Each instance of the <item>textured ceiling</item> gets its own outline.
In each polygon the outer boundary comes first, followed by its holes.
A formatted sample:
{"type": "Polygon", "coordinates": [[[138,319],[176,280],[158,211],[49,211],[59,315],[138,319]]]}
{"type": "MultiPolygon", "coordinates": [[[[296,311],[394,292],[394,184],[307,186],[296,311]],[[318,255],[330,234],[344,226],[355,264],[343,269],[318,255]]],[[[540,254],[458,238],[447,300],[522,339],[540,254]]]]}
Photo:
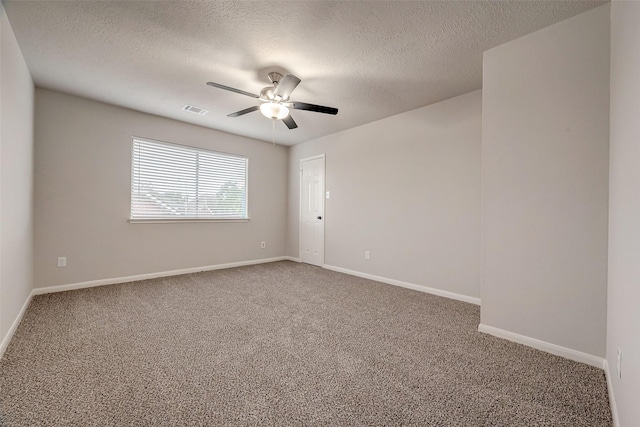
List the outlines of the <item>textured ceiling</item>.
{"type": "Polygon", "coordinates": [[[36,85],[141,111],[271,142],[272,122],[256,112],[232,119],[225,115],[259,103],[255,99],[207,86],[209,80],[257,94],[268,82],[268,71],[290,72],[303,80],[290,98],[294,100],[336,107],[341,111],[335,116],[303,111],[292,111],[299,128],[290,131],[281,123],[275,123],[275,142],[291,145],[350,128],[481,88],[483,51],[595,7],[603,1],[559,1],[257,1],[68,1],[2,1],[36,85]],[[204,117],[180,110],[186,103],[210,110],[204,117]]]}

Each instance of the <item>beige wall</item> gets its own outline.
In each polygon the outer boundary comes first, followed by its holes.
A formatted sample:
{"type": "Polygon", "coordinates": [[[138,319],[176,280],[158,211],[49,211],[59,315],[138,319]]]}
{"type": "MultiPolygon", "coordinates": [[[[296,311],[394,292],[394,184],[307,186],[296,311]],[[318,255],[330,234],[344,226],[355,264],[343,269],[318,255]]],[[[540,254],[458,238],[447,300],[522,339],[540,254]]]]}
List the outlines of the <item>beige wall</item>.
{"type": "Polygon", "coordinates": [[[291,147],[289,162],[289,196],[288,255],[298,257],[299,221],[299,159],[324,153],[326,157],[326,190],[332,194],[326,201],[325,220],[325,264],[336,267],[433,288],[472,297],[479,297],[480,181],[481,92],[475,92],[291,147]],[[364,260],[364,250],[371,251],[371,261],[364,260]]]}
{"type": "Polygon", "coordinates": [[[35,287],[80,283],[88,281],[261,259],[284,255],[286,227],[287,148],[279,146],[46,90],[37,89],[35,123],[35,287]],[[249,157],[249,213],[252,221],[244,223],[211,223],[132,224],[127,222],[130,210],[131,136],[137,136],[243,155],[249,157]],[[67,268],[57,267],[57,256],[67,256],[67,268]],[[267,241],[267,249],[260,249],[260,241],[267,241]]]}
{"type": "Polygon", "coordinates": [[[1,33],[0,68],[0,190],[0,343],[4,340],[29,296],[33,286],[33,177],[33,102],[34,87],[30,74],[5,13],[4,7],[0,4],[0,29],[1,33]]]}
{"type": "Polygon", "coordinates": [[[607,261],[609,61],[609,5],[605,5],[488,51],[484,54],[482,164],[482,324],[598,357],[605,355],[607,261]]]}
{"type": "Polygon", "coordinates": [[[640,38],[640,2],[614,1],[611,6],[611,69],[610,164],[609,257],[607,344],[607,357],[620,424],[625,427],[636,425],[640,419],[640,406],[637,401],[640,394],[640,121],[640,52],[638,42],[640,38]],[[622,350],[622,378],[617,377],[617,348],[622,350]]]}

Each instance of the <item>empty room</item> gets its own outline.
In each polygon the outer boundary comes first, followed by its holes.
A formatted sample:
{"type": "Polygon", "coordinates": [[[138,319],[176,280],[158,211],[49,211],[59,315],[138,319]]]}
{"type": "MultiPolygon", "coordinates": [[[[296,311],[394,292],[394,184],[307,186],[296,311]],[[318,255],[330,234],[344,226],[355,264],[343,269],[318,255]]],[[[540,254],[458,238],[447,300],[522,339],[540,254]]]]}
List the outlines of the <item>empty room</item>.
{"type": "Polygon", "coordinates": [[[370,426],[639,426],[640,420],[640,76],[640,2],[584,0],[389,1],[0,1],[0,425],[13,426],[370,426]]]}

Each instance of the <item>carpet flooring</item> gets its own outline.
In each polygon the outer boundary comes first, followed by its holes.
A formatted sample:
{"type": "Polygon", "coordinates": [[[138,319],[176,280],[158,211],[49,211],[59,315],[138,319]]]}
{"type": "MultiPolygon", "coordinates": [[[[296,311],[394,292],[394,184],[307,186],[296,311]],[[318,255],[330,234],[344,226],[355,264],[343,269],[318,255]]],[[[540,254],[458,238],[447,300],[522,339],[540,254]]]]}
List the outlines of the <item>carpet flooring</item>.
{"type": "Polygon", "coordinates": [[[35,296],[0,363],[0,423],[9,426],[263,426],[366,426],[381,425],[455,426],[612,426],[604,374],[601,370],[477,332],[480,310],[477,306],[288,261],[272,263],[35,296]]]}

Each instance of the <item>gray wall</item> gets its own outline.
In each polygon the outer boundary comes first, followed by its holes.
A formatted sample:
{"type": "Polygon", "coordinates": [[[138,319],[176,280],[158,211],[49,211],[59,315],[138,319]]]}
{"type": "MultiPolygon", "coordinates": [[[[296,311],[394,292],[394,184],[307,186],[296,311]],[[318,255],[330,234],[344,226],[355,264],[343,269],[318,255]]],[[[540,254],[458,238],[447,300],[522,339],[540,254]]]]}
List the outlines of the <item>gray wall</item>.
{"type": "Polygon", "coordinates": [[[611,74],[610,161],[609,255],[608,308],[607,335],[607,359],[612,381],[612,386],[621,426],[634,426],[640,419],[640,406],[637,401],[640,394],[640,121],[640,52],[638,42],[640,38],[640,3],[615,1],[611,5],[611,74]],[[622,349],[622,378],[617,377],[617,348],[622,349]]]}
{"type": "Polygon", "coordinates": [[[37,89],[35,123],[35,287],[42,287],[105,279],[282,256],[285,252],[287,185],[287,148],[151,115],[141,113],[43,89],[37,89]],[[207,222],[202,223],[128,224],[130,206],[131,136],[137,136],[243,155],[249,157],[249,208],[250,222],[238,223],[207,222]],[[57,256],[67,256],[67,268],[57,268],[57,256]],[[260,241],[267,241],[267,249],[260,249],[260,241]]]}
{"type": "Polygon", "coordinates": [[[473,297],[479,297],[480,181],[481,91],[465,95],[291,147],[289,163],[289,196],[288,255],[298,258],[299,226],[299,159],[324,153],[326,157],[326,189],[332,196],[326,200],[325,223],[325,264],[333,266],[473,297]],[[371,261],[364,260],[364,250],[371,250],[371,261]]]}
{"type": "Polygon", "coordinates": [[[598,357],[605,356],[607,261],[609,65],[609,5],[605,5],[488,51],[484,55],[482,142],[482,324],[598,357]]]}
{"type": "Polygon", "coordinates": [[[0,4],[1,23],[0,78],[0,109],[0,255],[0,342],[2,342],[29,296],[33,286],[33,116],[33,101],[34,87],[30,74],[5,13],[4,7],[0,4]]]}

